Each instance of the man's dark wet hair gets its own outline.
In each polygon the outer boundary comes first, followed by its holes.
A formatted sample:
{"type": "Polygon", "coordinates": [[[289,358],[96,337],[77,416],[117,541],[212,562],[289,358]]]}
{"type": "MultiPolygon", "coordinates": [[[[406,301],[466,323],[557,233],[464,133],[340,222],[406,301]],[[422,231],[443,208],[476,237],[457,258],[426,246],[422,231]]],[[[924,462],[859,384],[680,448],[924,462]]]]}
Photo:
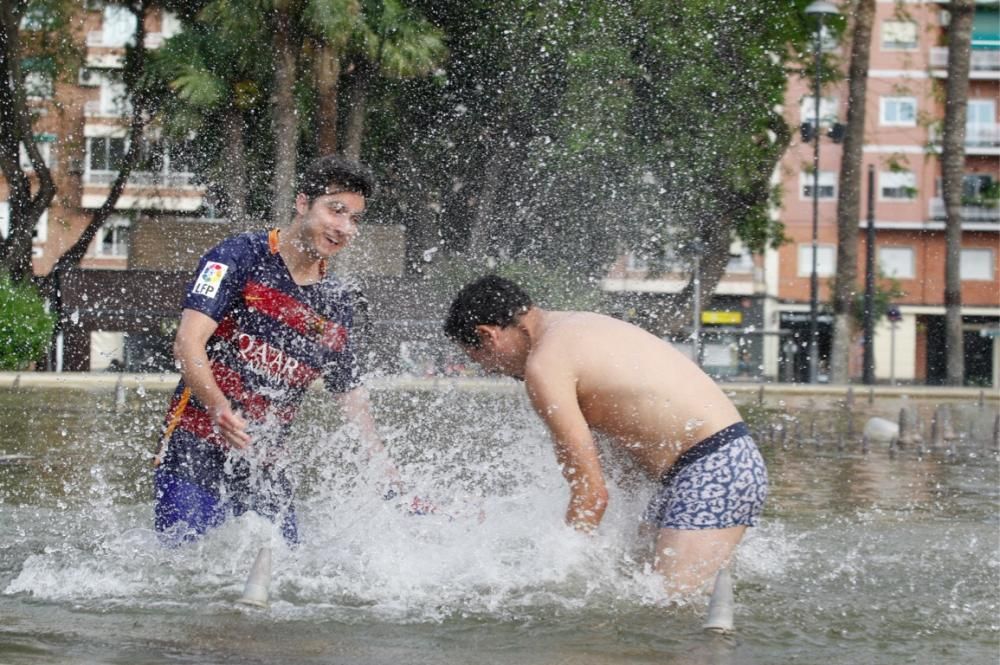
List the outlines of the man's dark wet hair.
{"type": "Polygon", "coordinates": [[[312,201],[325,194],[347,191],[358,193],[368,199],[374,194],[375,182],[372,173],[365,165],[338,155],[330,155],[313,160],[300,175],[296,193],[303,193],[312,201]]]}
{"type": "Polygon", "coordinates": [[[533,305],[530,296],[515,283],[507,279],[492,274],[484,276],[462,288],[453,301],[444,325],[444,332],[451,339],[466,347],[479,347],[481,342],[476,330],[477,325],[497,325],[503,328],[510,325],[533,305]]]}

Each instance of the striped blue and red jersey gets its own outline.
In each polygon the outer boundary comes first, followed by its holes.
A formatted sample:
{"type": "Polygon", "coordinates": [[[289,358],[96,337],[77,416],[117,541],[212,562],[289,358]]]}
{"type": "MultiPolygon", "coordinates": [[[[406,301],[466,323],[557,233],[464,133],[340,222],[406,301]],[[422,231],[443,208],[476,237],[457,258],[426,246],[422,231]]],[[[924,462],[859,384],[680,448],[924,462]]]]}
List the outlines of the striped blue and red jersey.
{"type": "MultiPolygon", "coordinates": [[[[188,288],[183,307],[201,312],[219,323],[206,348],[215,380],[236,410],[248,420],[251,436],[270,445],[281,445],[310,384],[321,378],[332,393],[344,393],[359,385],[359,371],[351,340],[353,313],[351,293],[337,278],[327,274],[319,283],[303,286],[295,283],[278,251],[278,230],[237,235],[225,240],[203,256],[195,278],[188,288]]],[[[156,463],[207,488],[215,487],[222,476],[228,450],[222,436],[213,430],[210,415],[181,379],[172,398],[156,463]]]]}

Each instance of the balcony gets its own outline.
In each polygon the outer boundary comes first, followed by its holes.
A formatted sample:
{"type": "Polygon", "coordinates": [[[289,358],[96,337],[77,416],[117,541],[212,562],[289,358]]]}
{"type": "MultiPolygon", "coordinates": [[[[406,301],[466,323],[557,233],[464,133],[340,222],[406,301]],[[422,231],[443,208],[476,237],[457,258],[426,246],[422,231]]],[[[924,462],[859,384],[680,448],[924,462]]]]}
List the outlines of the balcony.
{"type": "MultiPolygon", "coordinates": [[[[963,223],[995,223],[1000,222],[1000,203],[985,203],[981,205],[965,205],[960,208],[961,215],[963,223]]],[[[929,218],[933,221],[945,221],[945,208],[943,199],[938,197],[929,200],[929,218]]]]}
{"type": "MultiPolygon", "coordinates": [[[[1000,155],[1000,123],[975,123],[966,125],[965,149],[966,155],[1000,155]]],[[[929,137],[930,143],[940,152],[941,136],[941,128],[935,125],[931,127],[929,137]]]]}
{"type": "MultiPolygon", "coordinates": [[[[129,175],[128,186],[170,189],[200,187],[195,181],[195,173],[157,173],[145,171],[134,171],[129,175]]],[[[84,176],[84,184],[95,186],[110,186],[118,176],[118,171],[88,171],[84,176]]]]}
{"type": "Polygon", "coordinates": [[[1000,148],[1000,124],[996,123],[977,123],[968,125],[967,124],[965,144],[967,149],[984,148],[1000,148]]]}
{"type": "MultiPolygon", "coordinates": [[[[87,47],[92,48],[124,48],[126,44],[133,40],[133,36],[129,36],[122,40],[121,34],[115,33],[106,33],[102,30],[96,30],[87,32],[87,47]]],[[[147,33],[145,39],[145,46],[150,49],[155,49],[162,45],[164,38],[163,33],[147,33]]]]}
{"type": "MultiPolygon", "coordinates": [[[[1000,79],[1000,50],[986,50],[972,49],[970,60],[970,79],[1000,79]]],[[[930,52],[930,63],[934,76],[945,78],[948,60],[948,49],[944,47],[933,47],[930,52]]]]}
{"type": "Polygon", "coordinates": [[[131,109],[127,104],[118,106],[117,105],[110,108],[105,104],[98,100],[94,100],[85,102],[84,109],[84,115],[88,118],[119,118],[126,117],[131,113],[131,109]]]}

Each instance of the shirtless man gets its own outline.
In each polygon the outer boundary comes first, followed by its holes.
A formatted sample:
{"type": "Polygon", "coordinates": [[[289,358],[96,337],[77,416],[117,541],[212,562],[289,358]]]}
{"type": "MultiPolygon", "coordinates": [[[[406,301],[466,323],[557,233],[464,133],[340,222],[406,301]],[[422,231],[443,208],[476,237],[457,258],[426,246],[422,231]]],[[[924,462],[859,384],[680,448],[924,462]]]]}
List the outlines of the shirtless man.
{"type": "Polygon", "coordinates": [[[642,519],[657,527],[655,568],[665,578],[668,592],[676,594],[695,592],[727,563],[748,526],[755,526],[768,491],[765,465],[737,409],[705,373],[671,345],[631,324],[603,315],[585,312],[549,311],[534,306],[529,296],[511,281],[490,274],[464,287],[452,303],[444,329],[448,336],[460,344],[469,357],[488,370],[524,380],[531,403],[552,434],[557,458],[571,493],[565,521],[585,533],[598,528],[608,503],[606,482],[592,429],[608,435],[616,446],[630,454],[648,474],[662,483],[642,519]]]}

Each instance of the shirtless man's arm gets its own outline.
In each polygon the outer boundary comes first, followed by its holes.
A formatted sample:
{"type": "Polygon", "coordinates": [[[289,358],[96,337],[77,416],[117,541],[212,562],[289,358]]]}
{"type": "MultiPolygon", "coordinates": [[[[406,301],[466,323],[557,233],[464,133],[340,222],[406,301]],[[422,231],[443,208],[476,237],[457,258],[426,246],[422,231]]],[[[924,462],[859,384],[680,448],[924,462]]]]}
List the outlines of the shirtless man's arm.
{"type": "Polygon", "coordinates": [[[529,362],[525,374],[525,383],[532,405],[549,429],[553,439],[557,459],[570,488],[571,496],[566,515],[566,522],[580,531],[591,532],[601,523],[607,504],[608,493],[593,435],[581,411],[576,394],[576,381],[568,367],[558,361],[546,363],[529,362]]]}

